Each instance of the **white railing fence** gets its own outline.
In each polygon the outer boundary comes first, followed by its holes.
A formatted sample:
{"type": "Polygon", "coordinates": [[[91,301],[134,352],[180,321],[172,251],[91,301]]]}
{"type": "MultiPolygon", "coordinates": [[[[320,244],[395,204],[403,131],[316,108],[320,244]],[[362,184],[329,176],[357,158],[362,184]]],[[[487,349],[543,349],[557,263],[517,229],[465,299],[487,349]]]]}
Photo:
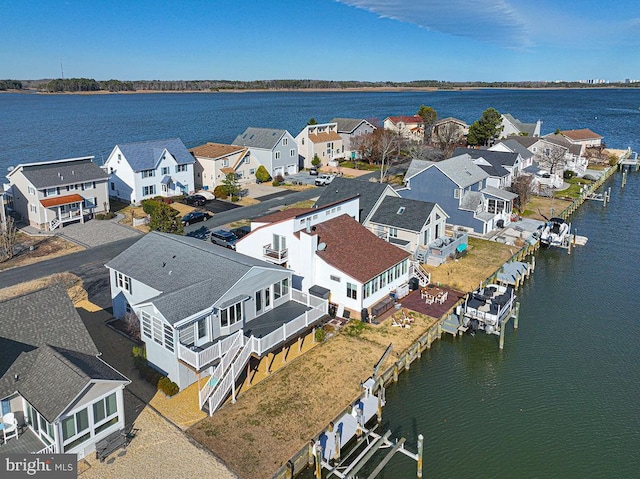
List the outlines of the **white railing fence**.
{"type": "Polygon", "coordinates": [[[199,392],[200,407],[202,408],[211,394],[219,385],[226,371],[233,361],[237,352],[244,345],[244,337],[241,331],[240,331],[232,336],[233,340],[229,346],[228,351],[214,370],[210,378],[206,382],[204,387],[199,392]]]}

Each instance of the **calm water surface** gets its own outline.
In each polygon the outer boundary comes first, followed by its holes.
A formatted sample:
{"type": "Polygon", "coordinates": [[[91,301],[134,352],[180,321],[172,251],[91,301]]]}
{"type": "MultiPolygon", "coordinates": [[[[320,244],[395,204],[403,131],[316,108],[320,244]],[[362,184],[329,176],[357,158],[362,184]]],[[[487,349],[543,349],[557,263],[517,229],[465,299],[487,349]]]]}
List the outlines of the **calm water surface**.
{"type": "MultiPolygon", "coordinates": [[[[536,272],[519,293],[522,307],[518,332],[508,331],[504,352],[498,351],[498,337],[481,335],[439,341],[388,391],[383,426],[408,439],[408,446],[414,449],[417,433],[425,434],[425,478],[640,478],[640,313],[640,285],[636,243],[640,233],[640,175],[632,174],[626,188],[621,190],[619,173],[608,183],[613,189],[612,203],[605,209],[597,201],[584,205],[572,220],[579,233],[589,237],[588,243],[569,256],[561,251],[544,251],[538,255],[536,272]]],[[[441,117],[454,116],[471,123],[489,106],[528,122],[543,119],[543,134],[559,129],[589,128],[603,135],[610,147],[640,149],[640,91],[634,90],[486,91],[415,93],[296,93],[101,95],[0,95],[0,172],[17,163],[89,155],[104,159],[117,143],[179,136],[189,148],[207,141],[230,142],[248,126],[285,128],[295,135],[311,116],[325,122],[336,116],[380,118],[393,114],[413,114],[422,103],[433,106],[441,117]]],[[[398,457],[385,469],[384,478],[415,477],[415,465],[398,457]]]]}

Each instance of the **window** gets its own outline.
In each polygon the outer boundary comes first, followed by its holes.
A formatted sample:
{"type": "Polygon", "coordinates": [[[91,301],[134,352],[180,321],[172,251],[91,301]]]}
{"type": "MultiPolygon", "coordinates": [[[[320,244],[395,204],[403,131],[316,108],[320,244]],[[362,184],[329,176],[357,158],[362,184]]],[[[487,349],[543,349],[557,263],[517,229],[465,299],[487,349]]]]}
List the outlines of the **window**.
{"type": "Polygon", "coordinates": [[[228,159],[223,159],[221,163],[222,167],[227,167],[229,166],[229,162],[228,159]]]}
{"type": "Polygon", "coordinates": [[[94,189],[95,187],[95,182],[86,182],[82,184],[82,188],[83,190],[94,189]]]}
{"type": "Polygon", "coordinates": [[[96,197],[91,197],[93,198],[85,198],[83,201],[83,207],[89,209],[96,207],[97,199],[96,197]]]}
{"type": "Polygon", "coordinates": [[[281,296],[281,286],[280,282],[277,282],[273,284],[274,297],[274,301],[279,299],[281,296]]]}
{"type": "Polygon", "coordinates": [[[37,212],[37,208],[35,204],[31,204],[29,205],[30,211],[30,212],[35,213],[37,212]]]}
{"type": "Polygon", "coordinates": [[[378,291],[379,287],[379,285],[378,276],[371,281],[371,284],[372,294],[374,294],[378,291]]]}
{"type": "Polygon", "coordinates": [[[36,193],[35,188],[32,186],[28,186],[28,193],[32,195],[35,195],[36,193]]]}
{"type": "Polygon", "coordinates": [[[116,283],[119,288],[124,290],[130,293],[131,294],[132,293],[131,282],[131,278],[119,272],[116,272],[116,283]]]}
{"type": "Polygon", "coordinates": [[[386,286],[387,279],[387,275],[383,273],[384,274],[381,274],[379,278],[380,278],[380,288],[382,288],[385,286],[386,286]]]}
{"type": "Polygon", "coordinates": [[[170,173],[170,167],[162,167],[161,170],[161,174],[164,175],[169,175],[170,173]]]}
{"type": "Polygon", "coordinates": [[[151,185],[149,186],[144,186],[143,189],[143,196],[148,196],[157,194],[156,193],[156,187],[155,185],[151,185]]]}
{"type": "Polygon", "coordinates": [[[48,188],[44,190],[44,196],[46,197],[50,196],[54,196],[58,194],[57,188],[48,188]]]}
{"type": "Polygon", "coordinates": [[[67,185],[66,190],[68,191],[72,191],[76,190],[76,185],[67,185]]]}
{"type": "Polygon", "coordinates": [[[275,159],[280,159],[280,155],[281,156],[279,151],[276,151],[275,154],[275,159]]]}
{"type": "Polygon", "coordinates": [[[352,299],[357,299],[357,285],[347,282],[347,297],[348,297],[352,299]]]}
{"type": "Polygon", "coordinates": [[[155,175],[155,170],[142,170],[141,173],[142,178],[154,177],[155,175]]]}
{"type": "Polygon", "coordinates": [[[256,171],[256,169],[252,168],[254,169],[250,169],[249,173],[251,174],[249,175],[254,175],[256,171]]]}
{"type": "Polygon", "coordinates": [[[110,183],[111,187],[111,190],[115,190],[115,183],[113,182],[110,183]]]}
{"type": "Polygon", "coordinates": [[[187,170],[187,165],[185,164],[183,165],[176,165],[175,170],[176,173],[182,172],[186,172],[187,170]]]}
{"type": "Polygon", "coordinates": [[[114,393],[93,404],[93,422],[95,427],[94,434],[97,434],[114,424],[118,422],[117,409],[117,405],[116,394],[114,393]]]}
{"type": "Polygon", "coordinates": [[[330,275],[330,279],[333,281],[340,282],[341,280],[342,279],[338,276],[330,275]]]}
{"type": "Polygon", "coordinates": [[[83,432],[89,428],[88,408],[86,408],[66,418],[62,421],[63,442],[69,439],[83,432]]]}
{"type": "Polygon", "coordinates": [[[262,310],[262,291],[256,291],[255,296],[256,309],[256,313],[257,313],[262,310]]]}
{"type": "Polygon", "coordinates": [[[370,296],[371,292],[371,286],[370,282],[369,282],[364,285],[364,290],[363,294],[364,298],[368,298],[370,296]]]}
{"type": "Polygon", "coordinates": [[[287,296],[289,291],[289,278],[284,278],[281,283],[282,283],[282,296],[287,296]]]}
{"type": "Polygon", "coordinates": [[[221,319],[221,326],[224,327],[230,326],[242,319],[242,303],[237,303],[229,307],[220,311],[221,319]]]}
{"type": "Polygon", "coordinates": [[[454,189],[454,197],[455,199],[459,199],[460,197],[460,189],[456,189],[458,188],[454,189]]]}
{"type": "Polygon", "coordinates": [[[141,311],[140,314],[141,318],[142,332],[143,336],[154,341],[168,350],[174,353],[173,327],[165,324],[160,320],[152,316],[145,311],[141,311]]]}
{"type": "Polygon", "coordinates": [[[290,157],[294,157],[295,155],[295,149],[291,149],[290,152],[290,157]]]}
{"type": "Polygon", "coordinates": [[[390,227],[389,230],[389,236],[393,238],[397,238],[398,237],[398,233],[397,228],[393,227],[390,227]]]}
{"type": "Polygon", "coordinates": [[[406,274],[408,270],[408,261],[406,260],[402,262],[401,265],[402,274],[406,274]]]}
{"type": "Polygon", "coordinates": [[[283,138],[282,143],[283,146],[286,146],[288,143],[288,138],[283,138]]]}
{"type": "Polygon", "coordinates": [[[249,164],[250,162],[250,156],[246,156],[243,161],[245,164],[249,164]]]}

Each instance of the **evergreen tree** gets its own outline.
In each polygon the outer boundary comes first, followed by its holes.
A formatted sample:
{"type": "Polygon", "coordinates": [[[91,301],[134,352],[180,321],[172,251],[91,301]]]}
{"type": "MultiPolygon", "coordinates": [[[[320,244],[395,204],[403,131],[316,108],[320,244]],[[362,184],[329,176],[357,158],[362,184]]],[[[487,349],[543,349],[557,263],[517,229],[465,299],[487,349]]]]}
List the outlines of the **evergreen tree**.
{"type": "Polygon", "coordinates": [[[179,234],[184,234],[184,228],[179,218],[178,219],[179,212],[164,202],[159,202],[157,206],[150,216],[151,216],[149,225],[151,230],[179,234]]]}
{"type": "Polygon", "coordinates": [[[240,185],[236,177],[235,173],[228,173],[222,182],[228,195],[233,199],[233,198],[238,196],[241,189],[240,185]]]}
{"type": "Polygon", "coordinates": [[[487,108],[482,114],[481,118],[473,123],[469,128],[469,132],[467,138],[467,144],[472,145],[491,146],[498,137],[502,130],[501,123],[502,120],[501,115],[498,111],[493,108],[487,108]]]}

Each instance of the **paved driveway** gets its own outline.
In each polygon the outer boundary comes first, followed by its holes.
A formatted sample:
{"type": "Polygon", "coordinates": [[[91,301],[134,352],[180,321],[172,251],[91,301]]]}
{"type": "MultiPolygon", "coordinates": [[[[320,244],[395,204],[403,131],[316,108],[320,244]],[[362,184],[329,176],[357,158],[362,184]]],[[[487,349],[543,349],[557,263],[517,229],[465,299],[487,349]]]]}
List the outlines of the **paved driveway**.
{"type": "Polygon", "coordinates": [[[210,200],[201,208],[206,210],[215,214],[242,207],[240,205],[226,201],[217,200],[217,199],[215,200],[210,200]]]}
{"type": "Polygon", "coordinates": [[[98,220],[94,219],[81,223],[73,223],[57,229],[56,234],[64,238],[88,248],[91,248],[124,239],[137,237],[141,236],[141,232],[125,225],[118,224],[123,215],[119,215],[111,220],[98,220]]]}

